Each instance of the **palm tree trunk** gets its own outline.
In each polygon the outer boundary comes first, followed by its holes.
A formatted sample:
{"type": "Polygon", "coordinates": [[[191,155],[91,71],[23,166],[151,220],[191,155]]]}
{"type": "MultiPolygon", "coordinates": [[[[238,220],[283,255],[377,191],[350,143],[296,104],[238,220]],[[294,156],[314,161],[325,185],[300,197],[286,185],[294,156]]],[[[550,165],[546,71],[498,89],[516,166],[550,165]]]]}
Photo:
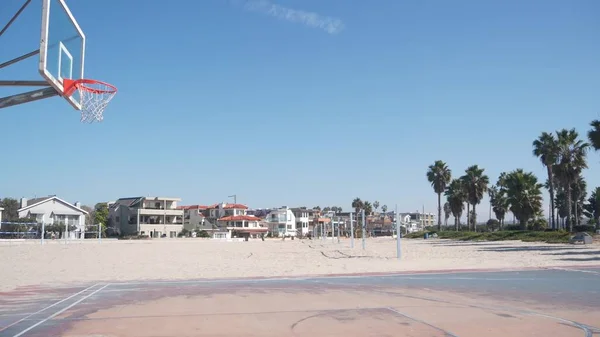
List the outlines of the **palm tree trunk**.
{"type": "Polygon", "coordinates": [[[579,226],[579,218],[577,210],[578,207],[579,209],[579,201],[577,200],[575,200],[575,207],[573,207],[573,216],[575,217],[575,221],[572,222],[575,222],[575,226],[579,226]]]}
{"type": "Polygon", "coordinates": [[[441,231],[441,216],[442,212],[441,203],[441,193],[438,193],[438,231],[441,231]]]}
{"type": "Polygon", "coordinates": [[[472,217],[471,221],[473,222],[473,231],[476,232],[477,230],[476,225],[478,224],[476,223],[477,219],[476,208],[476,204],[473,204],[473,208],[472,217]]]}
{"type": "Polygon", "coordinates": [[[553,174],[552,165],[548,165],[547,168],[549,187],[550,198],[551,214],[551,228],[553,229],[557,229],[556,226],[554,212],[555,212],[554,199],[554,193],[553,174]]]}
{"type": "Polygon", "coordinates": [[[467,227],[469,231],[470,229],[470,205],[467,201],[467,227]]]}
{"type": "Polygon", "coordinates": [[[568,182],[567,193],[567,199],[568,217],[569,231],[572,232],[573,230],[573,222],[572,203],[572,195],[571,184],[572,183],[568,182]]]}

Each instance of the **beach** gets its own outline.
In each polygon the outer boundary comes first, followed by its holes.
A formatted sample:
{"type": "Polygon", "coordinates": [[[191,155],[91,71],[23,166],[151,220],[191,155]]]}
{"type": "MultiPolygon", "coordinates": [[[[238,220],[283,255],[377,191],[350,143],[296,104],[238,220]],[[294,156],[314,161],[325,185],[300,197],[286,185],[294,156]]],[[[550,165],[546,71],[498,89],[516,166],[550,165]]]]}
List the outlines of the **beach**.
{"type": "Polygon", "coordinates": [[[56,241],[49,240],[43,245],[38,241],[0,243],[0,291],[10,291],[21,287],[38,286],[50,287],[95,282],[110,282],[156,280],[188,280],[224,278],[304,276],[312,275],[438,271],[465,269],[552,268],[563,266],[600,265],[600,244],[582,246],[508,241],[500,242],[461,242],[446,240],[417,240],[402,239],[401,259],[397,259],[395,238],[367,238],[364,251],[360,239],[354,240],[354,248],[350,248],[350,239],[334,240],[253,240],[246,242],[231,242],[201,239],[166,239],[135,241],[114,240],[56,241]]]}

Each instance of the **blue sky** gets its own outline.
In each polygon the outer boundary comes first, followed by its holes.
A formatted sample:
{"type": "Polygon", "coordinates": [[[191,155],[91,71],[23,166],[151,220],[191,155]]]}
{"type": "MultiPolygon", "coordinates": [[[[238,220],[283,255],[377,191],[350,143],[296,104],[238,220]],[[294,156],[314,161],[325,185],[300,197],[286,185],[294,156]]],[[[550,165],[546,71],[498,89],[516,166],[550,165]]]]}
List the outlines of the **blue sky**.
{"type": "MultiPolygon", "coordinates": [[[[4,142],[0,197],[29,197],[56,194],[65,199],[89,204],[134,195],[180,196],[185,204],[224,202],[233,194],[251,207],[338,205],[348,210],[354,196],[404,210],[436,211],[436,197],[425,178],[426,167],[438,159],[446,161],[458,177],[468,165],[480,164],[494,183],[500,172],[520,168],[532,171],[545,181],[545,170],[531,154],[531,142],[543,131],[575,127],[584,135],[591,120],[600,117],[600,20],[600,2],[594,0],[412,1],[283,0],[261,1],[210,0],[165,2],[105,0],[102,5],[70,0],[68,4],[87,35],[86,76],[118,85],[119,92],[108,108],[102,124],[80,125],[78,113],[59,97],[5,109],[0,114],[0,128],[4,142]]],[[[39,41],[40,1],[36,0],[0,42],[9,44],[11,55],[1,52],[2,60],[34,50],[39,41]]],[[[590,168],[585,174],[591,188],[600,184],[598,153],[589,154],[590,168]]],[[[38,79],[35,58],[18,66],[19,79],[38,79]]],[[[1,23],[22,4],[23,0],[9,0],[0,6],[1,23]]],[[[488,217],[488,203],[485,199],[479,209],[480,219],[488,217]]]]}

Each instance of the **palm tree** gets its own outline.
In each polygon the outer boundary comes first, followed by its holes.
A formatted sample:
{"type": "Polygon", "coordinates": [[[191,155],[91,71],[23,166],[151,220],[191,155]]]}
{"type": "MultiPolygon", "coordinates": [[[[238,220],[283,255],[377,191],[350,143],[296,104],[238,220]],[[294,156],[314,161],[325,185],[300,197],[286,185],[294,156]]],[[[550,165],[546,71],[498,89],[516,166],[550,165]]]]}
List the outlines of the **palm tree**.
{"type": "Polygon", "coordinates": [[[369,201],[365,201],[363,204],[363,209],[365,210],[365,214],[367,215],[371,215],[373,211],[373,206],[369,201]]]}
{"type": "Polygon", "coordinates": [[[450,207],[450,203],[449,202],[445,202],[443,207],[444,211],[444,225],[447,229],[448,224],[448,220],[452,212],[450,207]]]}
{"type": "Polygon", "coordinates": [[[503,193],[498,193],[494,198],[493,204],[492,208],[497,220],[498,220],[500,224],[500,228],[504,227],[505,221],[504,223],[506,213],[508,212],[509,207],[508,200],[505,194],[503,193]]]}
{"type": "Polygon", "coordinates": [[[595,120],[590,123],[590,125],[592,129],[588,131],[588,137],[590,144],[596,151],[600,150],[600,120],[595,120]]]}
{"type": "Polygon", "coordinates": [[[560,223],[560,228],[564,229],[566,228],[565,224],[566,224],[565,220],[568,216],[569,213],[568,208],[567,196],[566,193],[563,188],[561,188],[557,190],[557,191],[555,199],[555,203],[557,210],[557,217],[561,220],[560,223]]]}
{"type": "Polygon", "coordinates": [[[524,172],[521,168],[507,174],[505,179],[507,200],[510,206],[510,209],[518,220],[523,230],[527,228],[527,222],[542,212],[542,194],[541,190],[543,185],[539,183],[536,176],[530,172],[524,172]]]}
{"type": "Polygon", "coordinates": [[[573,210],[575,225],[580,225],[581,216],[583,212],[583,204],[585,203],[587,196],[587,184],[583,177],[579,176],[573,183],[571,187],[572,191],[572,196],[574,204],[573,210]]]}
{"type": "Polygon", "coordinates": [[[378,201],[374,201],[373,204],[373,208],[376,213],[378,209],[380,205],[380,203],[378,201]]]}
{"type": "Polygon", "coordinates": [[[447,190],[445,191],[445,195],[449,204],[451,212],[455,219],[455,224],[457,232],[460,227],[460,220],[462,213],[464,209],[464,205],[467,198],[464,192],[463,185],[462,181],[458,179],[453,179],[450,183],[447,190]]]}
{"type": "MultiPolygon", "coordinates": [[[[480,168],[476,165],[468,167],[465,171],[465,175],[460,178],[464,182],[467,193],[467,198],[468,202],[472,205],[472,215],[476,217],[476,205],[480,203],[483,198],[484,193],[486,192],[488,188],[489,180],[488,176],[484,174],[484,169],[480,168]]],[[[476,218],[468,221],[474,223],[474,230],[476,230],[476,218]]]]}
{"type": "Polygon", "coordinates": [[[354,208],[355,212],[357,228],[361,226],[358,226],[359,222],[360,224],[360,212],[363,208],[364,206],[364,202],[358,197],[354,199],[351,205],[354,208]]]}
{"type": "Polygon", "coordinates": [[[441,194],[444,193],[447,187],[451,180],[451,171],[443,161],[437,159],[432,166],[430,165],[426,175],[428,180],[433,188],[438,197],[438,230],[442,231],[441,230],[442,204],[441,203],[441,194]]]}
{"type": "Polygon", "coordinates": [[[551,220],[551,228],[555,229],[555,214],[554,196],[553,171],[554,165],[556,164],[558,157],[558,144],[556,139],[552,133],[543,132],[533,143],[533,155],[539,158],[543,165],[547,168],[548,184],[548,188],[550,196],[551,220]]]}
{"type": "Polygon", "coordinates": [[[589,145],[578,138],[580,137],[575,129],[568,130],[564,129],[557,132],[558,148],[558,156],[556,170],[556,174],[561,184],[566,192],[568,212],[569,230],[573,232],[572,201],[572,185],[578,178],[587,166],[586,156],[589,145]]]}
{"type": "Polygon", "coordinates": [[[584,215],[589,218],[593,220],[596,227],[600,226],[600,187],[596,187],[593,191],[588,199],[588,203],[584,205],[584,215]]]}
{"type": "Polygon", "coordinates": [[[384,213],[384,218],[386,213],[387,213],[388,207],[387,205],[383,205],[381,208],[383,213],[384,213]]]}

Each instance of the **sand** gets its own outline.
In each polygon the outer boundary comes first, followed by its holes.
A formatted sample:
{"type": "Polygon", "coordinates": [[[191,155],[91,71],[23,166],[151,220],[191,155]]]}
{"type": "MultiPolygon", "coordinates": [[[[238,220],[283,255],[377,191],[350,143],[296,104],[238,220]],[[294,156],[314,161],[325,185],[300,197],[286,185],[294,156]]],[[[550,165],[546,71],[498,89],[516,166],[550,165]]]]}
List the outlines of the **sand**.
{"type": "Polygon", "coordinates": [[[163,239],[148,241],[130,241],[104,240],[101,244],[94,240],[72,241],[66,244],[62,241],[48,241],[43,247],[39,241],[0,243],[0,291],[8,291],[27,286],[55,286],[104,282],[147,280],[177,280],[211,278],[266,277],[381,272],[422,271],[434,270],[551,267],[586,265],[600,265],[600,245],[581,246],[515,242],[458,242],[446,240],[402,240],[402,260],[396,259],[396,241],[389,238],[366,239],[366,250],[362,249],[360,239],[355,240],[355,249],[350,248],[350,239],[343,239],[341,243],[335,243],[330,240],[275,240],[239,242],[228,242],[199,239],[163,239]]]}

